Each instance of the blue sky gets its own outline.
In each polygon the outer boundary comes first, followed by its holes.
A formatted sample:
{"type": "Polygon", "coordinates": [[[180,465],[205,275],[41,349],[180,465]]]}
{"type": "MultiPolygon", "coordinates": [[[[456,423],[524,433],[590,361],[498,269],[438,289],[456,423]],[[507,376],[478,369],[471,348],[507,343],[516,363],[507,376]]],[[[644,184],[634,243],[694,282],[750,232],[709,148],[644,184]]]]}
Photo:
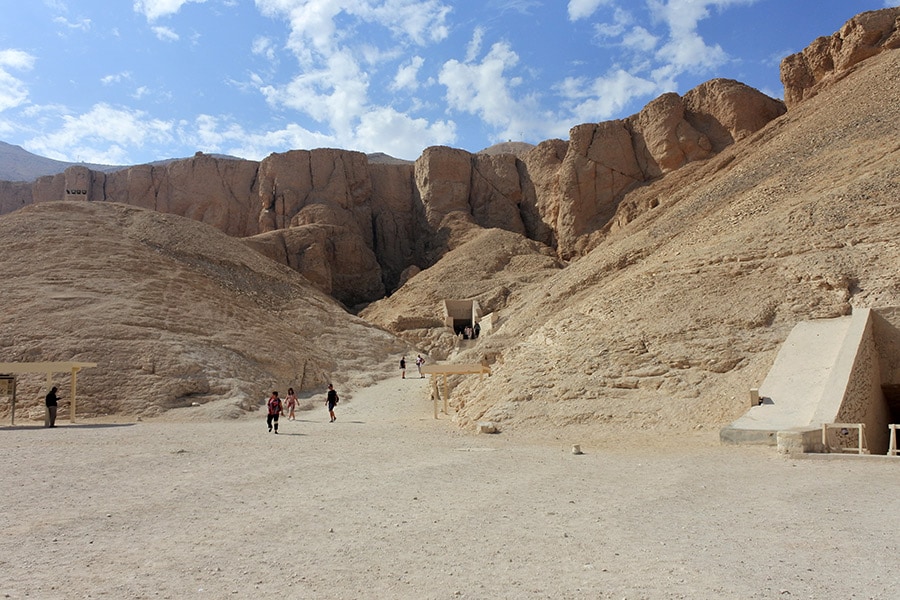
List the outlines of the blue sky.
{"type": "Polygon", "coordinates": [[[111,164],[135,164],[208,152],[259,160],[273,152],[327,147],[384,153],[413,160],[429,145],[446,145],[476,152],[497,142],[513,140],[535,143],[554,137],[566,139],[572,125],[627,117],[664,92],[684,92],[713,77],[735,78],[774,97],[783,97],[778,68],[782,58],[833,32],[858,12],[900,5],[900,0],[473,0],[464,2],[445,0],[0,0],[0,140],[58,160],[111,164]]]}

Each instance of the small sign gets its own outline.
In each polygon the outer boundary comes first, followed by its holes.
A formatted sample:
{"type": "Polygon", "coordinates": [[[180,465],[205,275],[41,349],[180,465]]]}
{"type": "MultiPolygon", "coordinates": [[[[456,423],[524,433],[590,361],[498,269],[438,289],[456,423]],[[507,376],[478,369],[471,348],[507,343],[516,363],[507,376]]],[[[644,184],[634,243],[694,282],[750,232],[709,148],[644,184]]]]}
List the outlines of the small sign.
{"type": "Polygon", "coordinates": [[[11,375],[0,375],[0,395],[11,395],[13,391],[15,383],[15,377],[11,375]]]}

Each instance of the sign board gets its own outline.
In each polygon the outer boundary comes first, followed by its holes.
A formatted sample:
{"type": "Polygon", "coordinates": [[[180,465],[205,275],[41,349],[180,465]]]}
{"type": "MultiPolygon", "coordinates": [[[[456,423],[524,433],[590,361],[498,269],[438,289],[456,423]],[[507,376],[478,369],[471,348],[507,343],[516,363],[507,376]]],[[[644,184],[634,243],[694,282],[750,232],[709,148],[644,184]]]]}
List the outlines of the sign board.
{"type": "Polygon", "coordinates": [[[11,375],[0,375],[0,396],[12,395],[15,385],[15,377],[11,375]]]}

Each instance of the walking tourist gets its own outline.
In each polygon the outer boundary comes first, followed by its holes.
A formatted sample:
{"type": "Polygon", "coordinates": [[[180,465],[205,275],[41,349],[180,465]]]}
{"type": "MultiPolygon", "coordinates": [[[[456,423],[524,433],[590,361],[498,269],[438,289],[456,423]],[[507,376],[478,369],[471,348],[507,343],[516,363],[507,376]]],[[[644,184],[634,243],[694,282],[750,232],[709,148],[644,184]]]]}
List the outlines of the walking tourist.
{"type": "Polygon", "coordinates": [[[285,399],[285,404],[288,411],[288,420],[295,421],[295,409],[297,405],[298,400],[293,388],[289,388],[287,395],[285,399]]]}
{"type": "Polygon", "coordinates": [[[268,431],[272,432],[274,426],[274,433],[278,435],[278,424],[279,416],[283,414],[283,407],[282,402],[277,391],[273,391],[267,402],[267,407],[268,411],[267,418],[268,431]]]}
{"type": "Polygon", "coordinates": [[[329,412],[330,418],[330,423],[336,421],[336,417],[334,411],[335,405],[339,402],[339,398],[337,393],[334,389],[332,384],[328,384],[328,390],[327,395],[325,403],[329,412]]]}

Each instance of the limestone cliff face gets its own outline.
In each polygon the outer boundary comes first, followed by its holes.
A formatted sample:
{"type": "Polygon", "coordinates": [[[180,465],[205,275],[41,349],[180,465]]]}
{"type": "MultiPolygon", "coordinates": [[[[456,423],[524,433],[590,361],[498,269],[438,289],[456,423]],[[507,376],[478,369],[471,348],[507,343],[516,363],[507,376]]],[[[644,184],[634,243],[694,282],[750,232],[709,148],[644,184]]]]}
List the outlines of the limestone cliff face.
{"type": "Polygon", "coordinates": [[[629,119],[579,125],[571,129],[569,141],[549,140],[521,153],[472,153],[447,147],[429,147],[415,163],[370,162],[364,153],[335,149],[298,150],[273,154],[259,162],[222,158],[199,153],[191,158],[155,165],[141,165],[107,174],[75,165],[59,175],[38,179],[27,189],[10,183],[0,188],[4,213],[30,203],[66,199],[116,202],[192,218],[247,241],[254,249],[299,271],[322,290],[349,306],[368,303],[396,290],[410,267],[425,269],[484,229],[506,230],[545,244],[566,260],[588,252],[627,191],[697,160],[706,159],[785,112],[783,104],[737,82],[715,79],[681,96],[666,93],[629,119]]]}
{"type": "Polygon", "coordinates": [[[787,110],[782,103],[736,81],[717,79],[701,85],[681,97],[673,93],[663,95],[647,105],[641,112],[624,120],[575,126],[570,132],[570,139],[561,157],[562,146],[556,145],[539,146],[527,154],[524,161],[535,187],[535,206],[543,224],[553,232],[558,253],[564,259],[579,257],[591,249],[596,240],[592,234],[602,229],[613,216],[623,195],[636,186],[657,178],[690,162],[709,158],[731,144],[760,129],[787,110]]]}
{"type": "Polygon", "coordinates": [[[883,51],[900,48],[900,7],[861,13],[848,21],[841,29],[830,36],[818,38],[803,51],[786,57],[781,63],[780,72],[785,91],[785,103],[790,107],[817,94],[822,88],[844,77],[858,63],[883,51]]]}

